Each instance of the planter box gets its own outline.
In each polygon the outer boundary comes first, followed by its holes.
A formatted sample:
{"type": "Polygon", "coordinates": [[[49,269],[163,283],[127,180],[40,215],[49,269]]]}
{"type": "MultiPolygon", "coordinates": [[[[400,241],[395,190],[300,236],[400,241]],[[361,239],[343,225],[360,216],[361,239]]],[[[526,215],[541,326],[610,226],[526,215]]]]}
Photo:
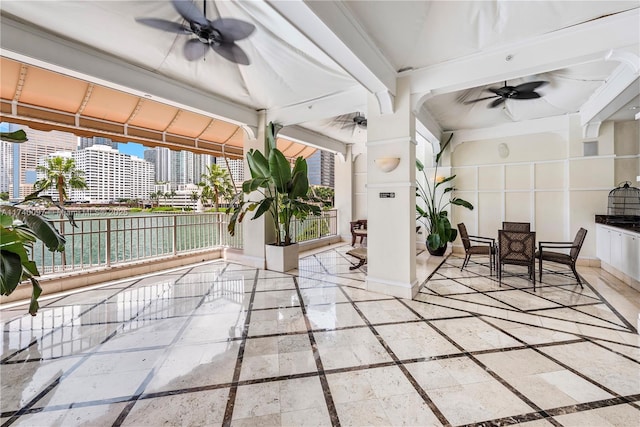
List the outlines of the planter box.
{"type": "Polygon", "coordinates": [[[267,270],[282,272],[284,272],[298,268],[298,254],[299,252],[298,243],[287,246],[265,245],[266,266],[267,270]]]}

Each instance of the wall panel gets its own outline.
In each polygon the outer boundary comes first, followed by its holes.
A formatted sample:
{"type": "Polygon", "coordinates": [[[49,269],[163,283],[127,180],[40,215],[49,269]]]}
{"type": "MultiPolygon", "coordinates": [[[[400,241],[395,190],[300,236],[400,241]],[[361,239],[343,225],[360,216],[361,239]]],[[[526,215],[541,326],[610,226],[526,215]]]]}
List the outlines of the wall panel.
{"type": "Polygon", "coordinates": [[[501,228],[502,216],[501,212],[502,200],[502,194],[499,192],[485,192],[478,195],[478,205],[476,208],[479,224],[478,235],[497,238],[497,230],[501,228]]]}
{"type": "Polygon", "coordinates": [[[505,221],[520,222],[533,222],[533,218],[531,216],[531,192],[509,192],[505,194],[505,221]]]}
{"type": "Polygon", "coordinates": [[[478,189],[481,191],[488,191],[503,190],[503,170],[502,166],[484,166],[479,168],[478,172],[479,176],[478,189]]]}
{"type": "Polygon", "coordinates": [[[545,191],[535,193],[535,231],[538,233],[536,237],[538,241],[565,241],[564,231],[566,212],[564,204],[565,193],[561,191],[545,191]]]}
{"type": "Polygon", "coordinates": [[[531,178],[532,164],[518,164],[514,165],[505,165],[505,189],[510,190],[530,190],[532,186],[531,178]]]}
{"type": "Polygon", "coordinates": [[[541,163],[535,164],[535,188],[539,190],[559,190],[565,188],[565,162],[554,162],[550,163],[541,163]]]}

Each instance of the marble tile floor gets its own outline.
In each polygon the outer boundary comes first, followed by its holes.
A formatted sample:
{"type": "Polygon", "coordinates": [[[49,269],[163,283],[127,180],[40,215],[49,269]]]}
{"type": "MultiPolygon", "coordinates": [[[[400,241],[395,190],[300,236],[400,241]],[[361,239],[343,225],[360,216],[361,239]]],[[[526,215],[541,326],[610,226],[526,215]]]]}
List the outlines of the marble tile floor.
{"type": "Polygon", "coordinates": [[[348,244],[318,251],[301,259],[297,274],[281,274],[218,261],[105,284],[82,291],[43,298],[37,317],[26,315],[26,305],[10,305],[0,309],[2,324],[0,419],[1,425],[41,426],[108,425],[139,426],[179,425],[286,426],[364,425],[399,426],[461,425],[592,426],[640,426],[640,338],[637,331],[640,294],[596,268],[578,268],[586,283],[582,290],[568,271],[555,271],[548,264],[536,292],[518,267],[508,266],[501,287],[489,272],[487,260],[477,259],[460,272],[462,257],[448,255],[412,301],[366,292],[364,268],[349,270],[348,244]]]}

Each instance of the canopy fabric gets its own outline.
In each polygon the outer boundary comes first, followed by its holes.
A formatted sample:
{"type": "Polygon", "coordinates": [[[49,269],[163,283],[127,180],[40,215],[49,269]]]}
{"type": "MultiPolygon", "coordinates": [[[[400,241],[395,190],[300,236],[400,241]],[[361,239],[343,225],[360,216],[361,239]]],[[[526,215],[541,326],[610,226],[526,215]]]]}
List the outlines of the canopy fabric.
{"type": "MultiPolygon", "coordinates": [[[[244,129],[240,126],[155,101],[5,58],[0,58],[1,79],[0,96],[0,120],[25,125],[31,128],[45,131],[56,130],[71,132],[79,136],[101,136],[120,142],[137,142],[149,147],[165,147],[175,150],[188,150],[193,152],[235,158],[243,158],[244,129]]],[[[306,158],[315,152],[316,148],[279,138],[278,146],[288,159],[302,155],[306,158]]]]}

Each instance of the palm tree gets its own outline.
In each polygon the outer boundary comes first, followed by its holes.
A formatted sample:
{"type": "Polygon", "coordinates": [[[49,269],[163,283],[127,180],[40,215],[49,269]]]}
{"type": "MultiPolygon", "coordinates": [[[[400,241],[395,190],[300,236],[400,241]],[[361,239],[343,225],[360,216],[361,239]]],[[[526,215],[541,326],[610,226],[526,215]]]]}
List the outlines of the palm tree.
{"type": "Polygon", "coordinates": [[[194,202],[194,209],[198,208],[197,207],[197,202],[200,197],[199,193],[198,192],[194,190],[195,191],[192,191],[190,195],[190,199],[194,202]]]}
{"type": "Polygon", "coordinates": [[[152,208],[155,200],[156,204],[159,202],[158,201],[162,194],[163,193],[159,191],[157,192],[152,192],[149,196],[152,201],[152,208]]]}
{"type": "Polygon", "coordinates": [[[46,165],[41,165],[37,166],[36,170],[44,174],[43,178],[36,181],[34,187],[38,190],[49,190],[55,188],[58,193],[59,202],[62,206],[68,198],[67,188],[76,189],[81,189],[88,188],[83,177],[83,171],[76,169],[74,158],[56,157],[46,158],[46,165]]]}
{"type": "Polygon", "coordinates": [[[207,166],[207,171],[201,177],[202,181],[198,185],[202,188],[201,197],[212,201],[216,212],[218,211],[220,197],[227,199],[233,196],[234,188],[228,171],[215,164],[207,166]]]}
{"type": "MultiPolygon", "coordinates": [[[[81,189],[88,188],[83,177],[83,171],[76,169],[75,160],[69,157],[54,156],[46,159],[46,165],[38,165],[35,170],[44,174],[43,178],[36,181],[34,185],[35,189],[44,191],[55,188],[58,193],[58,200],[61,207],[64,203],[68,198],[67,188],[76,189],[81,189]]],[[[60,232],[64,236],[64,213],[60,214],[60,232]]],[[[61,254],[61,260],[64,267],[66,264],[66,254],[63,250],[61,254]]]]}

